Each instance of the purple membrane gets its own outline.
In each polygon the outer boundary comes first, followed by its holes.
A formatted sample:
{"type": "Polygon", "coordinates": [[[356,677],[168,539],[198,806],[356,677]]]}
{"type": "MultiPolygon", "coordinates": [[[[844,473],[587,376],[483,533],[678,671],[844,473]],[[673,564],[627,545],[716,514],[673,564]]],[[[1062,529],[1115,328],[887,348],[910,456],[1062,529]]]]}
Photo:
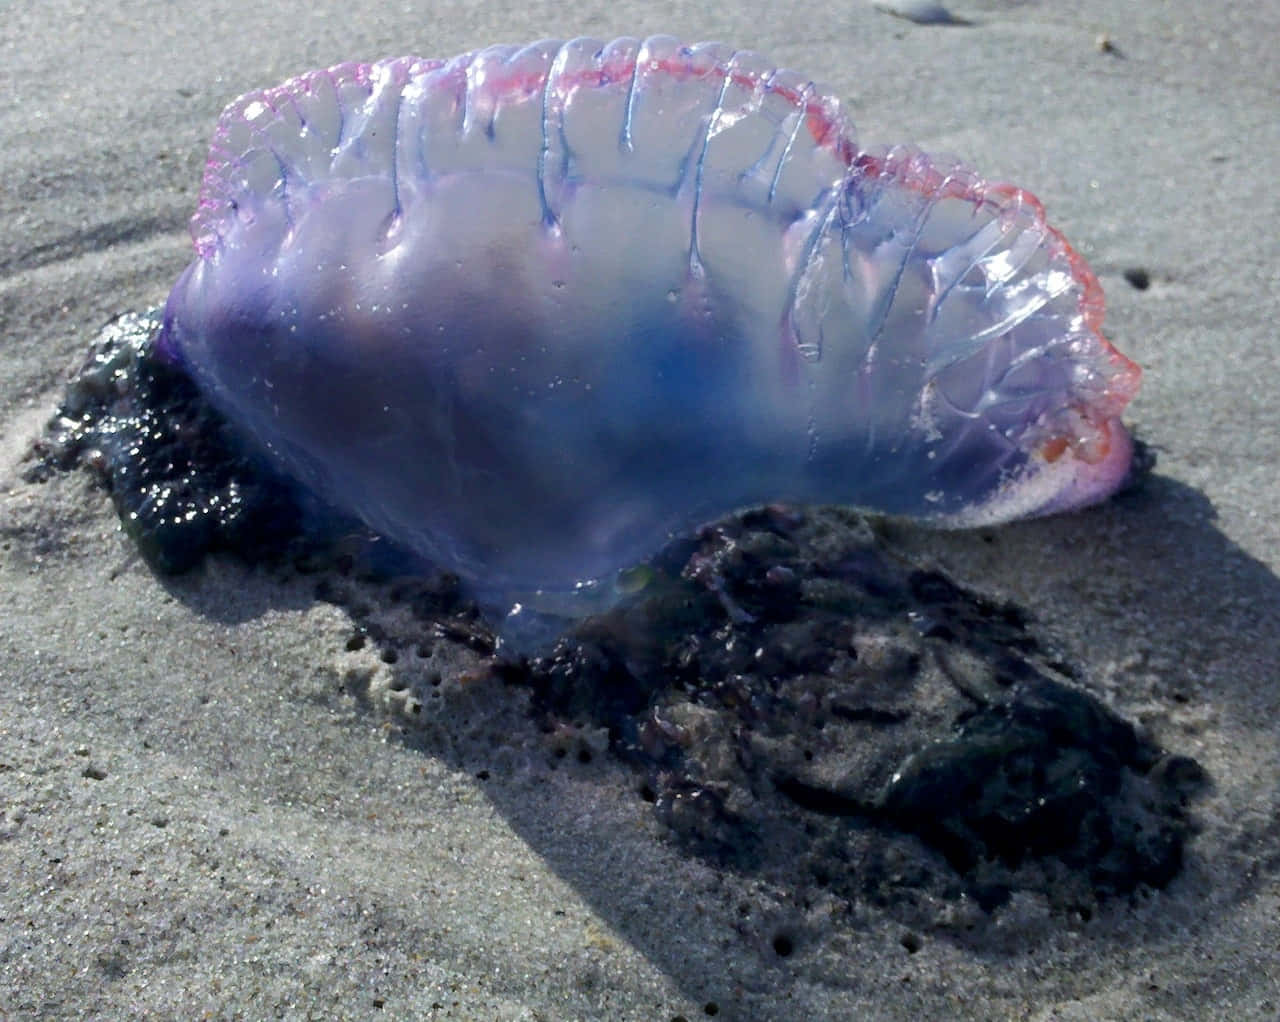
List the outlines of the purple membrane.
{"type": "Polygon", "coordinates": [[[192,233],[198,255],[171,291],[157,344],[236,425],[306,488],[464,580],[491,607],[601,589],[678,534],[735,509],[772,501],[841,504],[958,527],[1071,509],[1105,499],[1126,477],[1132,445],[1119,417],[1138,386],[1139,370],[1099,334],[1103,305],[1097,281],[1028,194],[905,147],[864,152],[833,95],[749,52],[658,37],[492,47],[444,61],[408,57],[315,71],[234,101],[217,124],[192,233]]]}

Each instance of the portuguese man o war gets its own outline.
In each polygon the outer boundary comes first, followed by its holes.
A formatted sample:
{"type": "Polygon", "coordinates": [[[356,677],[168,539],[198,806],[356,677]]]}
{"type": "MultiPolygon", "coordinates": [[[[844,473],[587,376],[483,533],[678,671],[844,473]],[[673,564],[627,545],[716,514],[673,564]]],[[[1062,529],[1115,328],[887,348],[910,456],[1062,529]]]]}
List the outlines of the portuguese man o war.
{"type": "Polygon", "coordinates": [[[490,610],[599,591],[676,535],[737,509],[769,502],[839,504],[958,528],[1068,510],[1103,500],[1126,479],[1133,445],[1120,419],[1141,373],[1100,334],[1103,300],[1096,278],[1024,190],[985,182],[965,166],[905,147],[862,150],[836,98],[815,83],[742,50],[657,37],[491,47],[444,61],[407,57],[315,71],[233,101],[216,126],[192,232],[197,256],[172,289],[155,343],[159,356],[188,373],[205,396],[294,480],[395,542],[458,576],[490,610]]]}

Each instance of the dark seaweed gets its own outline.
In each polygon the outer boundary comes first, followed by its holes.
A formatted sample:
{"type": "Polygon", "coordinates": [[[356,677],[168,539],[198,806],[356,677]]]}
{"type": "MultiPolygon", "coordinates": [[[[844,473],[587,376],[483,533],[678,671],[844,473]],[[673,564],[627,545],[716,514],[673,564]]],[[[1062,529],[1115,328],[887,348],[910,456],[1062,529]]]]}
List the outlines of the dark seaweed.
{"type": "Polygon", "coordinates": [[[305,554],[312,546],[313,525],[324,519],[336,530],[339,517],[309,502],[292,483],[278,475],[236,433],[226,419],[205,401],[185,372],[157,355],[152,342],[161,320],[156,312],[120,316],[98,335],[88,360],[69,383],[63,401],[37,445],[26,477],[33,481],[80,464],[87,466],[109,493],[125,530],[154,569],[165,574],[178,574],[199,565],[211,552],[230,551],[252,563],[305,554]]]}
{"type": "Polygon", "coordinates": [[[838,512],[806,516],[767,508],[708,528],[676,577],[666,574],[651,599],[583,625],[521,675],[553,716],[607,723],[614,748],[642,771],[662,819],[697,850],[753,872],[788,871],[800,862],[825,888],[878,902],[968,896],[989,910],[1020,890],[1042,893],[1055,906],[1088,916],[1100,899],[1167,884],[1177,873],[1194,826],[1186,806],[1207,780],[1194,760],[1167,753],[1084,689],[1077,670],[1047,650],[1018,606],[986,599],[895,554],[890,543],[863,521],[838,512]],[[884,838],[912,834],[941,857],[939,863],[889,853],[884,838]]]}

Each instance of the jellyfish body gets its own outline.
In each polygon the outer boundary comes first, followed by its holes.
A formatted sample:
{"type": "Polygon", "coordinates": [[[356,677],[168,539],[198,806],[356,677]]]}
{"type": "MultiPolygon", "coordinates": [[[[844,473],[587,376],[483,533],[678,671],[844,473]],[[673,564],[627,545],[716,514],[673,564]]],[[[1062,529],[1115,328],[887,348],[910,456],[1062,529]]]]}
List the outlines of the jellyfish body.
{"type": "Polygon", "coordinates": [[[748,53],[660,38],[493,47],[446,61],[403,58],[313,72],[233,102],[218,124],[192,230],[198,256],[172,289],[158,343],[226,414],[292,477],[399,543],[462,577],[499,604],[535,592],[570,592],[651,556],[668,537],[738,508],[771,501],[841,504],[958,527],[1071,509],[1103,499],[1122,482],[1130,462],[1130,439],[1120,419],[1140,373],[1099,334],[1103,303],[1096,280],[1028,194],[907,148],[861,151],[836,99],[816,84],[748,53]]]}

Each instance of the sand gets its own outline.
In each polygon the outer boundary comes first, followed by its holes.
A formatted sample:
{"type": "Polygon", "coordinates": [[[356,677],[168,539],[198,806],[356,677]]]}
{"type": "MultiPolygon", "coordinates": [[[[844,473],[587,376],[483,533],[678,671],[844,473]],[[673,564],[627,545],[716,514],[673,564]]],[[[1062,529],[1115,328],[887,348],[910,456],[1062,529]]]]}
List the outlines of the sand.
{"type": "Polygon", "coordinates": [[[1280,16],[1265,4],[1040,4],[958,0],[949,7],[970,25],[918,25],[854,1],[779,15],[774,4],[602,4],[266,4],[124,3],[107,11],[59,1],[6,7],[0,22],[0,636],[0,1017],[412,1017],[447,1019],[1094,1019],[1275,1018],[1280,1012],[1280,552],[1277,517],[1280,405],[1275,399],[1280,144],[1274,47],[1280,16]],[[843,96],[865,142],[913,141],[1030,188],[1097,271],[1109,298],[1108,334],[1147,371],[1129,417],[1160,454],[1157,472],[1140,491],[1088,513],[978,533],[897,532],[896,542],[980,590],[1017,600],[1082,668],[1086,687],[1169,749],[1195,758],[1211,776],[1182,872],[1166,888],[1108,902],[1087,921],[1015,904],[978,941],[905,929],[889,912],[823,903],[681,849],[637,794],[638,777],[590,735],[575,737],[595,754],[559,761],[512,691],[486,676],[479,656],[445,648],[433,662],[444,694],[417,722],[376,644],[359,645],[351,610],[315,599],[316,579],[216,559],[189,577],[158,578],[135,553],[104,496],[83,473],[24,483],[21,460],[97,329],[114,314],[157,304],[191,254],[186,233],[212,122],[229,98],[310,67],[408,52],[442,57],[497,40],[657,32],[730,41],[817,76],[843,96]],[[783,956],[775,939],[782,930],[803,935],[783,956]]]}

